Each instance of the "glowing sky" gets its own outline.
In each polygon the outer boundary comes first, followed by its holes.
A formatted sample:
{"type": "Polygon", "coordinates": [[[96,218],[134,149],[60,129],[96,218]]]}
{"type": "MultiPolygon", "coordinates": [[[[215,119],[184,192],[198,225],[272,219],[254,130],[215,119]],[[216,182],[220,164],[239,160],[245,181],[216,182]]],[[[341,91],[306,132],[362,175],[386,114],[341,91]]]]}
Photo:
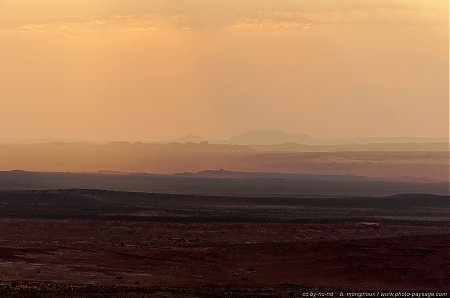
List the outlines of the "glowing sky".
{"type": "Polygon", "coordinates": [[[308,133],[317,137],[394,136],[448,136],[449,123],[448,92],[448,38],[448,0],[33,0],[0,0],[0,138],[56,138],[86,140],[144,140],[165,139],[193,133],[209,138],[221,138],[250,130],[271,129],[308,133]]]}

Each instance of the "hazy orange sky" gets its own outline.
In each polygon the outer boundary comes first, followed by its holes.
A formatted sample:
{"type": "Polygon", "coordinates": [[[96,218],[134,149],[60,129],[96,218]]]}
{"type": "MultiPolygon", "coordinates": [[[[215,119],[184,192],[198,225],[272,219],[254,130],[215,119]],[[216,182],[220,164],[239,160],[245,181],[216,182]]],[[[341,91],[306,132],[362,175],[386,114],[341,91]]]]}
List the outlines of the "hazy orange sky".
{"type": "Polygon", "coordinates": [[[193,133],[209,138],[220,138],[250,130],[270,129],[307,133],[317,137],[392,136],[448,136],[449,125],[448,88],[449,80],[448,67],[449,63],[448,0],[64,0],[0,0],[0,138],[56,138],[86,140],[159,140],[193,133]]]}

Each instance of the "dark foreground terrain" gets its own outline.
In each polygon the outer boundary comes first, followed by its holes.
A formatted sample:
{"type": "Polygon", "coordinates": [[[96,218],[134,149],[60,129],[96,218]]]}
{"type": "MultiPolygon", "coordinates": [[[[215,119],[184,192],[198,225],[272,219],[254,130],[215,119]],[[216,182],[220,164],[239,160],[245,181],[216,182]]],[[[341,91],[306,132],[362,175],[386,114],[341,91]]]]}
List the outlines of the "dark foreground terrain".
{"type": "Polygon", "coordinates": [[[112,192],[93,190],[56,190],[44,191],[0,192],[0,297],[273,297],[302,297],[303,293],[314,290],[329,292],[372,290],[377,291],[449,291],[449,262],[450,232],[448,228],[448,196],[422,195],[401,195],[379,198],[360,197],[334,198],[263,198],[215,197],[112,192]]]}

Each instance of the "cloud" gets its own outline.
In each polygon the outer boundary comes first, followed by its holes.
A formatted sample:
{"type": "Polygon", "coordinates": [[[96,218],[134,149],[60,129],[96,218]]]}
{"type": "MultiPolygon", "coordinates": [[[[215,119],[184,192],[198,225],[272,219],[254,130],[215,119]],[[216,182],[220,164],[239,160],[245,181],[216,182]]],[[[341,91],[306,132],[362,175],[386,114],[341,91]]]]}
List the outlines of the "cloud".
{"type": "Polygon", "coordinates": [[[155,27],[135,27],[134,28],[130,28],[126,29],[129,31],[142,32],[154,31],[159,29],[155,27]]]}
{"type": "Polygon", "coordinates": [[[18,33],[37,32],[44,32],[48,30],[51,26],[52,25],[46,24],[28,24],[26,25],[20,26],[13,28],[7,29],[6,31],[14,33],[18,33]]]}
{"type": "Polygon", "coordinates": [[[416,24],[432,24],[438,22],[439,18],[439,14],[436,10],[428,9],[389,7],[358,7],[358,8],[339,10],[318,11],[298,10],[291,11],[261,12],[256,12],[250,17],[244,17],[236,19],[231,27],[237,29],[247,28],[260,29],[309,29],[315,26],[342,24],[384,24],[393,25],[416,24]]]}
{"type": "Polygon", "coordinates": [[[45,10],[35,7],[26,6],[24,0],[3,0],[0,4],[0,31],[12,33],[39,33],[64,31],[67,35],[71,29],[86,32],[96,30],[124,30],[132,32],[142,32],[168,29],[189,30],[251,29],[274,30],[303,30],[331,24],[383,24],[394,25],[417,24],[448,24],[448,7],[441,0],[423,2],[414,0],[343,0],[339,1],[311,0],[248,0],[244,1],[232,0],[216,0],[213,5],[209,0],[170,1],[158,0],[139,1],[133,0],[124,1],[114,0],[91,0],[87,2],[83,0],[67,0],[68,5],[63,5],[59,2],[51,0],[42,0],[49,9],[45,10]]]}
{"type": "Polygon", "coordinates": [[[311,29],[313,25],[311,22],[290,20],[286,20],[282,21],[262,18],[240,18],[231,26],[228,28],[235,29],[269,29],[278,31],[280,30],[301,29],[305,30],[307,29],[311,29]]]}

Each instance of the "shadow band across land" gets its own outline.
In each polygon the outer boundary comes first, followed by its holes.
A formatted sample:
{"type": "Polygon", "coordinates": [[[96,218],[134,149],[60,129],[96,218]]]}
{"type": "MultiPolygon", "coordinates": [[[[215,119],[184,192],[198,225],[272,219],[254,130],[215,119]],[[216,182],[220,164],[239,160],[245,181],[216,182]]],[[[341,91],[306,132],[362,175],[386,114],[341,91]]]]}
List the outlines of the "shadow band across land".
{"type": "Polygon", "coordinates": [[[357,196],[353,197],[302,198],[286,197],[241,197],[186,195],[120,192],[97,190],[73,190],[5,191],[0,192],[0,217],[5,218],[72,219],[95,219],[176,222],[215,222],[234,223],[239,222],[284,223],[317,223],[321,222],[338,223],[372,222],[423,225],[448,226],[449,196],[425,194],[409,194],[380,197],[357,196]]]}
{"type": "Polygon", "coordinates": [[[276,197],[284,196],[293,197],[327,196],[331,197],[342,196],[387,196],[405,193],[424,193],[448,195],[449,191],[449,182],[402,181],[349,175],[324,175],[277,173],[259,173],[216,171],[207,171],[196,173],[185,173],[170,175],[145,174],[115,174],[93,173],[64,173],[13,171],[0,171],[0,190],[35,190],[58,189],[103,189],[117,191],[124,191],[154,193],[195,194],[213,196],[243,196],[276,197]]]}

